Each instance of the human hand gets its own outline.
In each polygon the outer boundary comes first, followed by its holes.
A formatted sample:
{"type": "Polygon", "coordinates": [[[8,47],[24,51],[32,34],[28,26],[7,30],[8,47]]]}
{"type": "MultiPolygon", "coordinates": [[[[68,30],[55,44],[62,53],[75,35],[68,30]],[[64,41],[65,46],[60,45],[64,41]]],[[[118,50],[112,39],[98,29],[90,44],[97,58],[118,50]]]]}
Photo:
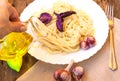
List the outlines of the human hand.
{"type": "Polygon", "coordinates": [[[8,1],[9,0],[0,0],[0,38],[2,38],[6,35],[12,32],[21,32],[26,30],[26,28],[25,24],[20,21],[19,16],[15,8],[13,7],[12,6],[8,1]]]}

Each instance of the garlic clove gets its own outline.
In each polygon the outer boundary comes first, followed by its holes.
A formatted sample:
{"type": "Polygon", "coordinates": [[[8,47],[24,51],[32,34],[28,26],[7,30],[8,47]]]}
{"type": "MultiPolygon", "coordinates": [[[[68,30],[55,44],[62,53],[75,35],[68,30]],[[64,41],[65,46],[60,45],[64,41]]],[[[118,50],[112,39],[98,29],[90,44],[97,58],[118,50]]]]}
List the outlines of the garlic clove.
{"type": "Polygon", "coordinates": [[[55,80],[58,81],[69,81],[70,77],[71,77],[70,73],[66,70],[62,69],[59,69],[55,71],[53,75],[55,80]]]}
{"type": "Polygon", "coordinates": [[[77,66],[73,68],[71,72],[72,74],[73,79],[77,80],[75,81],[80,81],[80,80],[83,75],[84,71],[82,67],[78,66],[77,66]]]}

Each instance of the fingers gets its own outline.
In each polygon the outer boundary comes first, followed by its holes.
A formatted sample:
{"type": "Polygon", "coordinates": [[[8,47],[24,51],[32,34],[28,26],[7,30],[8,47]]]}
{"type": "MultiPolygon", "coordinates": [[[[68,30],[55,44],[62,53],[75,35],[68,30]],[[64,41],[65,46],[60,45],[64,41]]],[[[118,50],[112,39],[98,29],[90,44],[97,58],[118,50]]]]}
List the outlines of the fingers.
{"type": "Polygon", "coordinates": [[[21,32],[26,31],[26,27],[24,23],[20,22],[19,16],[17,11],[16,10],[12,5],[8,3],[9,5],[8,4],[9,11],[9,15],[10,27],[11,31],[17,32],[21,32]]]}
{"type": "Polygon", "coordinates": [[[8,6],[9,10],[8,8],[9,12],[9,20],[12,21],[20,21],[18,13],[14,7],[10,4],[8,2],[8,6]]]}
{"type": "Polygon", "coordinates": [[[14,11],[11,11],[9,18],[10,21],[20,21],[19,16],[17,12],[13,6],[12,9],[14,11]]]}
{"type": "Polygon", "coordinates": [[[10,30],[14,32],[22,32],[26,31],[27,28],[26,27],[25,23],[22,23],[19,21],[15,22],[10,22],[10,30]]]}
{"type": "Polygon", "coordinates": [[[26,31],[26,25],[24,23],[20,22],[19,16],[15,8],[13,7],[12,6],[9,2],[8,4],[8,0],[1,0],[0,7],[1,8],[0,13],[1,13],[0,18],[0,38],[2,38],[6,35],[12,32],[22,32],[26,31]]]}
{"type": "Polygon", "coordinates": [[[26,31],[26,25],[25,24],[18,21],[19,22],[13,22],[5,23],[7,24],[3,25],[3,28],[1,25],[0,30],[0,39],[7,35],[8,34],[12,32],[22,32],[26,31]]]}

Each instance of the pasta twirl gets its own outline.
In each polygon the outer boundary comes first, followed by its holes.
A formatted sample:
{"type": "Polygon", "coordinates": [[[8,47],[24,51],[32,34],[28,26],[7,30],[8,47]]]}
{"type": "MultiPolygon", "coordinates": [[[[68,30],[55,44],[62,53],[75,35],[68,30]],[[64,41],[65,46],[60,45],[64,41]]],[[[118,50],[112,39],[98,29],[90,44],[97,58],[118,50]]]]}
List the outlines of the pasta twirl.
{"type": "Polygon", "coordinates": [[[93,26],[93,23],[90,17],[83,11],[79,9],[76,9],[71,5],[70,4],[57,2],[52,6],[54,7],[48,10],[42,9],[39,11],[41,12],[34,13],[33,17],[34,15],[36,18],[37,19],[33,19],[32,24],[33,27],[36,27],[31,29],[33,30],[33,31],[37,36],[37,40],[40,41],[41,45],[40,47],[45,50],[46,50],[51,53],[65,53],[74,52],[80,50],[80,45],[79,45],[81,40],[82,40],[86,37],[90,35],[94,35],[94,32],[95,30],[93,26]],[[56,17],[54,13],[54,12],[59,13],[64,12],[67,11],[74,11],[77,13],[70,16],[64,18],[63,26],[64,28],[64,32],[61,32],[57,29],[56,24],[56,17]],[[47,12],[51,14],[52,16],[52,21],[46,25],[40,21],[37,17],[39,17],[40,14],[44,12],[47,12]],[[37,28],[39,31],[38,33],[36,30],[37,28]],[[37,14],[39,13],[39,15],[37,14]]]}

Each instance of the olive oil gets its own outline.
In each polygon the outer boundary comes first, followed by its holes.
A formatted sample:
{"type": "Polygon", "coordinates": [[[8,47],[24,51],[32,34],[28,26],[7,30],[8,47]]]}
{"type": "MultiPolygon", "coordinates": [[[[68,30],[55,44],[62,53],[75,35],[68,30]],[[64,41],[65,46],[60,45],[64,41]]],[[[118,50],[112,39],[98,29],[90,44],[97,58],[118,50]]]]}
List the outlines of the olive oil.
{"type": "Polygon", "coordinates": [[[7,35],[7,36],[3,38],[3,41],[0,46],[0,60],[5,60],[5,61],[9,59],[12,59],[18,56],[23,56],[27,53],[29,46],[31,43],[33,38],[32,37],[32,36],[25,32],[13,32],[7,35]]]}

